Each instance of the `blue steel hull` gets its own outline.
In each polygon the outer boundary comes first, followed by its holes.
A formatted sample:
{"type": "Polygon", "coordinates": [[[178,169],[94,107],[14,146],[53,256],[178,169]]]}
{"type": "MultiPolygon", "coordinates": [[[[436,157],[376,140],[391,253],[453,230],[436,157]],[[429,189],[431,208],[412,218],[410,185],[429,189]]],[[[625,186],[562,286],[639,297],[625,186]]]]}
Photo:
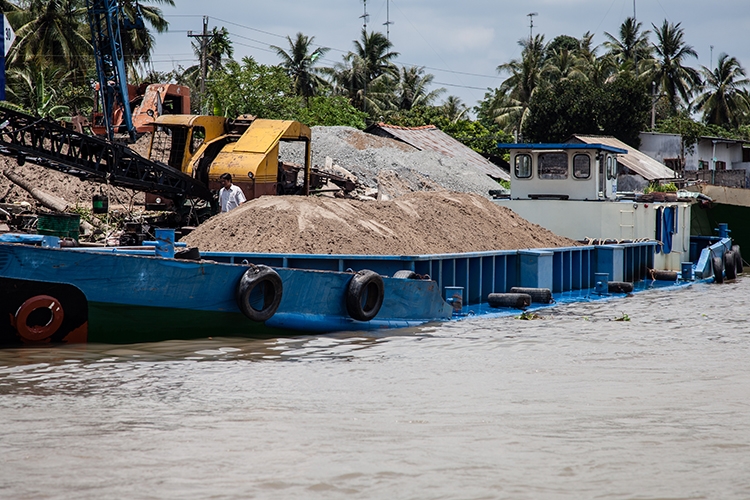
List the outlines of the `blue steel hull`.
{"type": "Polygon", "coordinates": [[[147,256],[92,252],[68,249],[46,248],[0,242],[0,344],[64,342],[92,342],[121,343],[215,336],[263,337],[292,334],[405,327],[451,318],[452,308],[442,298],[437,284],[433,281],[384,278],[384,302],[375,318],[366,322],[354,320],[346,312],[345,293],[352,273],[277,268],[283,284],[282,300],[275,315],[263,323],[251,321],[239,311],[236,294],[238,282],[249,266],[205,261],[189,261],[147,256]],[[37,297],[52,297],[54,306],[62,312],[52,317],[62,320],[29,334],[18,320],[21,305],[37,297]]]}

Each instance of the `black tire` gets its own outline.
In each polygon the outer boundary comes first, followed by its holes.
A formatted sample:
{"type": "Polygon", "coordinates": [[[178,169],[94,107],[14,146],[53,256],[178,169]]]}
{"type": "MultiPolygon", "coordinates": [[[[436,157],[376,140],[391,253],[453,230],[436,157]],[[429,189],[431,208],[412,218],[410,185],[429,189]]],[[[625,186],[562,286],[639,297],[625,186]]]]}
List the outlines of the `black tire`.
{"type": "Polygon", "coordinates": [[[508,291],[511,293],[527,294],[530,295],[533,303],[538,303],[549,304],[553,302],[552,294],[550,289],[546,288],[537,288],[517,287],[513,287],[508,291]]]}
{"type": "Polygon", "coordinates": [[[421,277],[416,273],[410,270],[401,270],[394,273],[392,277],[398,279],[420,279],[421,277]]]}
{"type": "Polygon", "coordinates": [[[382,277],[376,272],[369,270],[361,270],[352,277],[347,286],[346,295],[346,308],[349,315],[354,319],[360,321],[370,321],[377,315],[383,303],[384,297],[384,283],[382,277]]]}
{"type": "Polygon", "coordinates": [[[281,302],[283,291],[282,280],[276,271],[266,265],[252,265],[243,275],[237,287],[237,298],[239,310],[252,321],[263,322],[271,318],[276,312],[281,302]]]}
{"type": "Polygon", "coordinates": [[[726,251],[724,256],[725,270],[725,276],[727,280],[732,280],[736,279],[737,275],[736,268],[736,264],[737,256],[735,252],[731,250],[726,251]]]}
{"type": "Polygon", "coordinates": [[[629,282],[610,281],[608,284],[608,291],[611,293],[629,293],[633,292],[634,288],[634,284],[629,282]]]}
{"type": "Polygon", "coordinates": [[[712,257],[712,268],[714,276],[714,282],[720,284],[724,282],[723,267],[723,262],[721,257],[712,257]]]}
{"type": "Polygon", "coordinates": [[[505,307],[519,309],[524,309],[530,306],[532,302],[532,296],[526,293],[490,293],[487,300],[489,305],[494,308],[505,307]]]}
{"type": "Polygon", "coordinates": [[[652,279],[658,281],[678,281],[678,274],[676,271],[660,270],[653,270],[652,273],[652,279]]]}
{"type": "Polygon", "coordinates": [[[731,250],[735,252],[736,258],[736,272],[738,275],[743,273],[743,267],[744,265],[741,254],[740,247],[739,245],[733,245],[731,249],[731,250]]]}

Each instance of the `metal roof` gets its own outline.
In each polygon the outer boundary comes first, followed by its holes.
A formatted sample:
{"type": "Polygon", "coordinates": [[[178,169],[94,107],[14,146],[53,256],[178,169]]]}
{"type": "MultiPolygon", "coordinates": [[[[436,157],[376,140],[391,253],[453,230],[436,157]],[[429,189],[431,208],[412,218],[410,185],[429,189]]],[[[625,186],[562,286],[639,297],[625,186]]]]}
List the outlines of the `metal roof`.
{"type": "Polygon", "coordinates": [[[617,157],[618,163],[639,174],[645,179],[649,181],[660,179],[671,179],[676,177],[675,172],[660,162],[654,159],[634,148],[611,136],[573,135],[568,142],[573,142],[577,141],[582,143],[591,144],[597,143],[627,150],[627,153],[617,157]]]}
{"type": "Polygon", "coordinates": [[[496,179],[510,180],[510,175],[501,168],[492,163],[476,152],[442,131],[433,125],[412,128],[402,127],[381,123],[377,123],[368,127],[365,132],[396,139],[406,143],[420,150],[435,151],[451,158],[461,159],[485,174],[496,179]]]}
{"type": "Polygon", "coordinates": [[[528,150],[532,149],[543,150],[555,150],[578,149],[586,150],[587,149],[601,150],[618,154],[627,154],[628,150],[599,143],[587,143],[583,144],[577,143],[500,143],[496,146],[500,149],[517,149],[528,150]]]}

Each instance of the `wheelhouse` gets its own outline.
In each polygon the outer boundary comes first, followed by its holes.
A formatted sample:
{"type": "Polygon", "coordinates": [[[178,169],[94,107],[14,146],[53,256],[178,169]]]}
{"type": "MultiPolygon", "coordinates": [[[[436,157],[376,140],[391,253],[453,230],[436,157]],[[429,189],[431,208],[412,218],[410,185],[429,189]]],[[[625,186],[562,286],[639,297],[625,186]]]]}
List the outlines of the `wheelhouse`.
{"type": "Polygon", "coordinates": [[[498,144],[499,149],[510,149],[511,181],[511,199],[560,199],[583,200],[615,200],[617,188],[617,154],[627,154],[626,150],[601,144],[498,144]]]}

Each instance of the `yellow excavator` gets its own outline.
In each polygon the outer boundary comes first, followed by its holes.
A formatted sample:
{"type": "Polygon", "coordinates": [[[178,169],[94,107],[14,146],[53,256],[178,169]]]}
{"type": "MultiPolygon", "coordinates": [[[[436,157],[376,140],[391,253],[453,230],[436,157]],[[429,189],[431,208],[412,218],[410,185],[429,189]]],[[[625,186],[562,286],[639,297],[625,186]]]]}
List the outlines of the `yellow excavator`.
{"type": "MultiPolygon", "coordinates": [[[[215,116],[173,114],[160,116],[153,121],[155,131],[151,134],[148,156],[151,160],[168,165],[198,180],[213,191],[222,187],[218,179],[222,173],[232,174],[233,183],[242,189],[248,200],[264,195],[295,194],[309,195],[312,189],[319,188],[328,176],[311,175],[311,129],[298,121],[260,119],[250,115],[242,115],[233,120],[215,116]],[[279,162],[279,145],[280,141],[304,142],[303,165],[279,162]],[[304,174],[300,183],[299,176],[300,171],[304,174]]],[[[171,201],[155,195],[147,195],[147,208],[153,210],[164,210],[171,208],[171,201]]]]}

